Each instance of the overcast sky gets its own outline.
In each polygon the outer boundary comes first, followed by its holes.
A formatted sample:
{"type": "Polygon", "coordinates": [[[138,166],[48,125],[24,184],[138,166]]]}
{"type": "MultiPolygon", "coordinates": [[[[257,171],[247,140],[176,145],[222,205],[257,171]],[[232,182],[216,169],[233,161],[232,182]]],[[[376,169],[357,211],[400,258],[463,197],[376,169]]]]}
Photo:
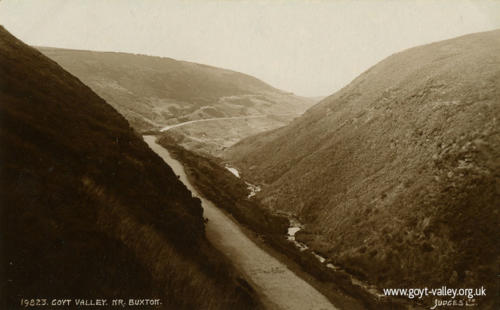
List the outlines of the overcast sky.
{"type": "Polygon", "coordinates": [[[253,75],[276,87],[306,96],[319,96],[328,95],[344,86],[362,72],[382,59],[403,49],[464,34],[500,28],[500,1],[489,0],[481,1],[442,0],[438,1],[245,1],[182,1],[152,0],[146,1],[58,0],[30,1],[0,0],[0,22],[13,34],[28,44],[68,48],[128,52],[171,57],[231,69],[253,75]]]}

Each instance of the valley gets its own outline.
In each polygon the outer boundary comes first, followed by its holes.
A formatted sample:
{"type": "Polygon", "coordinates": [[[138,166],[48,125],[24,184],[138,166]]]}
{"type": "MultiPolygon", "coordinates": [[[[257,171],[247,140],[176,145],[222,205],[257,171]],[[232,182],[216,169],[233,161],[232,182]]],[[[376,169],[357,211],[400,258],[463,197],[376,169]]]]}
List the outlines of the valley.
{"type": "MultiPolygon", "coordinates": [[[[240,226],[241,230],[261,248],[284,264],[291,270],[324,295],[337,307],[341,309],[406,309],[409,305],[406,300],[383,296],[378,288],[363,281],[341,268],[333,265],[303,243],[295,240],[296,233],[305,227],[291,215],[283,212],[269,211],[261,205],[260,199],[255,196],[261,189],[257,186],[249,183],[241,178],[237,169],[226,165],[218,158],[200,154],[190,151],[179,145],[167,133],[158,137],[158,144],[168,151],[170,156],[176,159],[176,165],[180,163],[191,187],[233,219],[240,226]]],[[[417,304],[412,304],[413,309],[420,309],[417,304]]],[[[238,259],[233,261],[238,266],[238,259]]]]}
{"type": "Polygon", "coordinates": [[[181,163],[172,158],[166,149],[156,143],[156,136],[144,136],[145,141],[174,171],[191,192],[202,201],[202,205],[204,209],[204,216],[207,220],[206,229],[207,238],[223,253],[230,258],[233,263],[255,287],[268,309],[337,309],[320,293],[290,270],[283,264],[262,249],[243,233],[237,222],[230,218],[211,202],[198,193],[196,189],[190,182],[181,163]]]}
{"type": "MultiPolygon", "coordinates": [[[[400,301],[382,298],[381,289],[385,287],[444,283],[448,274],[457,285],[459,279],[471,287],[487,282],[495,287],[488,275],[495,272],[494,248],[498,241],[495,223],[498,219],[493,206],[498,199],[495,193],[495,159],[499,153],[494,130],[498,113],[496,81],[499,72],[488,64],[497,62],[497,32],[490,32],[468,36],[415,48],[394,55],[369,69],[340,91],[325,99],[302,114],[285,113],[244,116],[226,116],[191,119],[157,128],[153,132],[160,138],[159,143],[174,150],[184,164],[194,170],[192,177],[205,197],[235,216],[236,220],[250,229],[267,235],[272,247],[286,254],[316,278],[336,279],[344,289],[365,302],[363,306],[379,307],[401,305],[400,301]],[[251,185],[260,190],[245,194],[248,199],[256,199],[256,208],[265,208],[268,213],[227,205],[236,198],[227,193],[236,189],[220,179],[209,179],[216,167],[229,167],[242,178],[241,191],[251,185]],[[282,245],[283,232],[273,231],[273,216],[284,216],[297,222],[288,239],[320,264],[311,263],[308,258],[282,245]],[[458,208],[461,219],[468,217],[468,223],[484,222],[484,231],[473,233],[471,229],[466,230],[471,237],[463,240],[464,232],[450,230],[446,219],[458,208]],[[470,264],[463,270],[464,259],[478,251],[477,267],[470,264]],[[276,119],[283,117],[279,126],[269,126],[268,118],[276,119]],[[433,262],[448,266],[446,270],[432,270],[433,262]],[[484,81],[481,87],[472,86],[478,78],[484,81]],[[403,63],[407,63],[404,70],[393,70],[403,63]],[[204,164],[203,155],[213,162],[204,164]],[[188,149],[183,152],[172,145],[188,149]],[[187,150],[198,154],[188,155],[187,150]]],[[[496,301],[491,298],[486,301],[487,306],[496,301]]]]}
{"type": "MultiPolygon", "coordinates": [[[[418,300],[385,296],[382,289],[416,287],[486,287],[487,292],[499,291],[500,255],[500,136],[500,30],[472,34],[399,51],[374,65],[340,90],[324,98],[306,98],[276,88],[252,76],[230,70],[168,58],[125,53],[31,47],[16,39],[2,27],[0,31],[0,136],[2,148],[2,226],[10,229],[0,237],[3,273],[0,307],[11,307],[21,295],[90,298],[124,295],[157,300],[161,309],[394,309],[424,309],[435,303],[429,295],[418,300]]],[[[476,302],[483,309],[495,309],[500,301],[492,292],[476,302]]]]}

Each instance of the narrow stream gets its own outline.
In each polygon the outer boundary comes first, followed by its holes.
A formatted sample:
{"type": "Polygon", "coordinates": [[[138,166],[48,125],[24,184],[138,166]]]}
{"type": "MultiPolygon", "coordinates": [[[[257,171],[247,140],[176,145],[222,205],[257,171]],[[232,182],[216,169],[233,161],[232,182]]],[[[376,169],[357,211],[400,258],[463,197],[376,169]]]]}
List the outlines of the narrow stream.
{"type": "Polygon", "coordinates": [[[228,257],[239,270],[250,280],[268,308],[273,309],[295,309],[299,310],[312,309],[336,309],[327,298],[306,282],[295,274],[279,261],[263,250],[244,234],[239,225],[208,200],[202,197],[194,188],[187,178],[181,163],[171,157],[168,151],[156,143],[156,136],[144,136],[145,141],[153,151],[157,153],[174,171],[180,179],[193,194],[201,199],[205,217],[209,219],[206,228],[207,236],[211,243],[228,257]]]}
{"type": "MultiPolygon", "coordinates": [[[[251,198],[255,196],[261,189],[259,186],[251,184],[251,183],[245,181],[247,188],[249,191],[247,198],[251,198]]],[[[235,168],[228,165],[226,165],[225,168],[238,178],[240,178],[240,176],[239,171],[235,168]]]]}
{"type": "MultiPolygon", "coordinates": [[[[324,265],[331,270],[343,272],[348,275],[350,279],[352,284],[361,288],[376,298],[383,298],[384,296],[381,292],[376,286],[365,283],[362,281],[344,271],[343,269],[326,260],[328,259],[313,251],[311,253],[320,263],[324,265]]],[[[281,213],[281,215],[289,219],[289,225],[286,237],[288,241],[292,242],[301,252],[305,251],[309,249],[309,248],[306,244],[299,241],[295,238],[296,233],[303,229],[304,225],[297,219],[291,215],[286,213],[281,213]]],[[[250,193],[247,198],[250,198],[256,194],[257,192],[261,190],[259,186],[253,185],[247,182],[246,182],[250,193]]],[[[237,177],[240,178],[239,170],[226,164],[226,168],[237,177]]]]}
{"type": "MultiPolygon", "coordinates": [[[[303,225],[297,220],[289,216],[288,217],[290,221],[290,225],[288,229],[287,239],[295,245],[300,251],[304,251],[310,248],[305,244],[296,240],[295,234],[302,229],[303,229],[303,225]]],[[[360,287],[377,298],[383,298],[384,296],[376,286],[367,284],[353,276],[349,275],[352,284],[360,287]]],[[[343,271],[341,268],[329,262],[328,263],[326,258],[313,251],[311,253],[320,263],[325,264],[326,267],[335,271],[343,271]]]]}

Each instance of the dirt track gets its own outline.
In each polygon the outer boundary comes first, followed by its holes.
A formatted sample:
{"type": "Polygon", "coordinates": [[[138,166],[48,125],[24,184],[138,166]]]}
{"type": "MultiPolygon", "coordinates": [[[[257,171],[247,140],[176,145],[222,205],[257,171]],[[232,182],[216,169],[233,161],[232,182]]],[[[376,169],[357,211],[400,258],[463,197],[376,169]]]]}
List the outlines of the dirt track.
{"type": "Polygon", "coordinates": [[[253,285],[261,297],[266,306],[271,309],[295,309],[299,310],[312,309],[337,309],[321,293],[291,271],[283,264],[259,247],[243,233],[238,224],[198,193],[189,182],[183,168],[182,164],[172,158],[166,149],[157,144],[154,136],[144,136],[144,139],[153,150],[171,167],[193,194],[201,199],[204,210],[204,216],[209,219],[206,229],[208,238],[216,248],[225,254],[253,285]]]}
{"type": "Polygon", "coordinates": [[[191,124],[195,123],[213,121],[228,120],[247,119],[260,118],[264,118],[272,116],[278,116],[301,115],[297,113],[283,113],[281,114],[274,114],[256,115],[240,116],[230,117],[212,118],[193,120],[180,123],[163,127],[160,131],[163,132],[167,131],[171,129],[191,124]]]}

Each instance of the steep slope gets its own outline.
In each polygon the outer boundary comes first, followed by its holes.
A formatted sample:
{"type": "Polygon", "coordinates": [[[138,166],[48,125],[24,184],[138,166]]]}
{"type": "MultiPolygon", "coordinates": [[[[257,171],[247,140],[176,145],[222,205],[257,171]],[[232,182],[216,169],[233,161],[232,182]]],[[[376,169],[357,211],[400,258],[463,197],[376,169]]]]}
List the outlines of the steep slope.
{"type": "Polygon", "coordinates": [[[166,58],[120,53],[74,50],[40,47],[40,51],[80,79],[127,118],[133,127],[139,130],[158,129],[167,125],[197,119],[234,116],[291,113],[301,113],[314,102],[276,89],[253,77],[241,73],[209,66],[166,58]]]}
{"type": "Polygon", "coordinates": [[[342,90],[325,99],[288,126],[245,139],[227,151],[224,156],[243,171],[243,177],[264,186],[259,196],[271,208],[296,214],[306,223],[306,233],[298,236],[332,261],[383,286],[431,287],[441,285],[475,287],[487,284],[493,299],[500,265],[500,136],[498,120],[500,116],[500,30],[461,37],[410,49],[389,57],[362,74],[342,90]]]}
{"type": "Polygon", "coordinates": [[[159,298],[162,308],[187,309],[253,308],[257,305],[254,299],[223,258],[205,239],[201,205],[198,199],[194,199],[170,168],[137,136],[124,118],[80,81],[42,54],[13,37],[2,27],[0,31],[0,123],[1,165],[0,184],[1,228],[0,247],[1,268],[0,309],[17,309],[22,298],[46,298],[49,305],[52,298],[159,298]]]}

